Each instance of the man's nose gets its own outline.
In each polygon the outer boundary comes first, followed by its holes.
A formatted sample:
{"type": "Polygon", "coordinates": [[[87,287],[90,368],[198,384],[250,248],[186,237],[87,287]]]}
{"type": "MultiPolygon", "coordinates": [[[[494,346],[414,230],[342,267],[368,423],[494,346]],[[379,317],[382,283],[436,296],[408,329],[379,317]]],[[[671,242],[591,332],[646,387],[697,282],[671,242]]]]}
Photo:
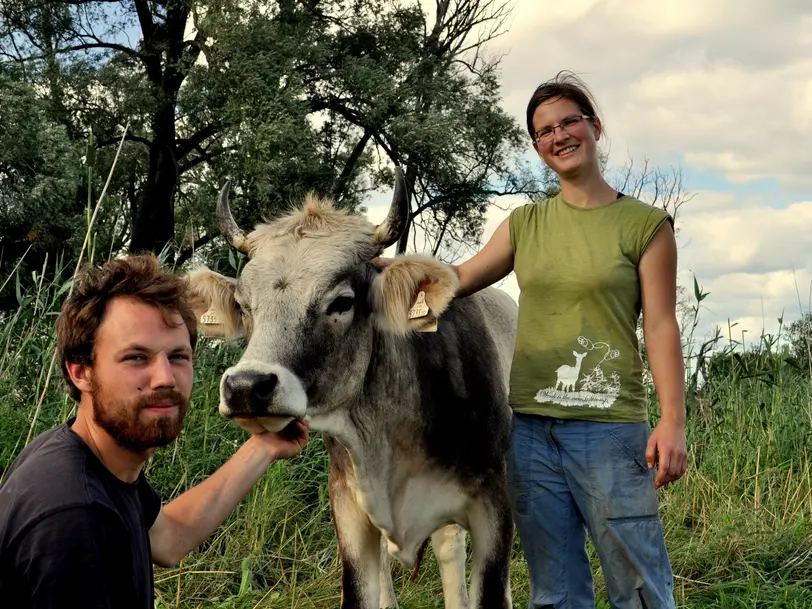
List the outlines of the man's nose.
{"type": "Polygon", "coordinates": [[[152,369],[152,384],[154,388],[167,387],[174,387],[176,383],[174,373],[168,357],[164,355],[161,355],[155,358],[152,369]]]}

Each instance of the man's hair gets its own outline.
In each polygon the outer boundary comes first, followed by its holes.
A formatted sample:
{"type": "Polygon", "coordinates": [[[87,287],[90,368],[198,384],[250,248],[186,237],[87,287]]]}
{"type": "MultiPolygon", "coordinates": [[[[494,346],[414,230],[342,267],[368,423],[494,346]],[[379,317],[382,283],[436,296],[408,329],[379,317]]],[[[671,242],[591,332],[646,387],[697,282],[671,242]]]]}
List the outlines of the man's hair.
{"type": "Polygon", "coordinates": [[[62,373],[73,399],[79,401],[82,393],[73,383],[67,371],[66,361],[91,366],[94,360],[94,342],[109,303],[116,298],[130,298],[158,308],[168,326],[173,327],[172,313],[180,315],[190,334],[191,348],[195,347],[197,336],[196,317],[190,305],[188,287],[186,279],[161,268],[156,257],[152,255],[132,255],[125,258],[111,260],[99,268],[86,265],[82,268],[73,292],[65,301],[55,324],[57,339],[57,352],[62,373]]]}
{"type": "Polygon", "coordinates": [[[561,71],[553,78],[543,83],[536,88],[528,104],[526,113],[527,129],[532,139],[534,132],[533,117],[538,106],[548,100],[562,98],[568,99],[577,105],[584,114],[593,117],[597,116],[595,108],[596,104],[592,95],[584,82],[573,73],[568,71],[561,71]]]}

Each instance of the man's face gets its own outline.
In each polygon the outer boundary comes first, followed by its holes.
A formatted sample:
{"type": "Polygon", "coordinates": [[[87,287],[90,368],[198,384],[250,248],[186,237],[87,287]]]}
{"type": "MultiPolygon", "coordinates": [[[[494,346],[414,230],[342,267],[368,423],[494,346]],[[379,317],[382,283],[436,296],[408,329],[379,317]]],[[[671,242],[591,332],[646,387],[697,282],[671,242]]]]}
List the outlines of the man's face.
{"type": "Polygon", "coordinates": [[[109,433],[118,444],[127,449],[139,452],[169,444],[179,435],[188,405],[193,379],[192,350],[188,331],[179,314],[172,314],[176,327],[167,326],[160,311],[154,307],[132,299],[118,298],[109,303],[104,318],[96,333],[94,363],[90,373],[94,421],[109,433]]]}

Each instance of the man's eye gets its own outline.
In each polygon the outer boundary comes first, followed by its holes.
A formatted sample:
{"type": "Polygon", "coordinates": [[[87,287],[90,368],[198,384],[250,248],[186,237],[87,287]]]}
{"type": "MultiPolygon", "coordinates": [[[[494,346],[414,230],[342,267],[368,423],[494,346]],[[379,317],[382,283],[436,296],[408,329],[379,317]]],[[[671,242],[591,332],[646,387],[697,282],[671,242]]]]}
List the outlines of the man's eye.
{"type": "Polygon", "coordinates": [[[335,299],[330,305],[327,310],[328,315],[336,313],[342,313],[348,311],[353,307],[354,303],[354,298],[349,296],[340,296],[335,299]]]}

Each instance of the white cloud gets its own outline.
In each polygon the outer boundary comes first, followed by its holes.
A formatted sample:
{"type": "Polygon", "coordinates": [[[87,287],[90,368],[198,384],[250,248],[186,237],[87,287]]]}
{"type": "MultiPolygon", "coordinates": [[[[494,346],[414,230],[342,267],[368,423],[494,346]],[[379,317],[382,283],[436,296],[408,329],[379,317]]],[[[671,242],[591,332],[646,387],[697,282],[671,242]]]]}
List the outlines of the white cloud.
{"type": "Polygon", "coordinates": [[[713,278],[732,273],[767,273],[795,268],[812,268],[812,202],[799,202],[782,209],[763,206],[740,209],[725,207],[704,211],[700,207],[682,214],[683,236],[691,241],[684,251],[685,264],[707,278],[713,278]]]}
{"type": "Polygon", "coordinates": [[[736,184],[770,177],[794,187],[812,187],[812,148],[798,144],[812,137],[812,126],[807,115],[812,111],[812,60],[808,59],[758,72],[748,71],[734,65],[675,69],[643,76],[629,88],[630,100],[625,105],[629,118],[624,132],[640,141],[639,147],[653,150],[662,149],[664,144],[683,153],[688,166],[696,169],[717,171],[736,184]]]}
{"type": "MultiPolygon", "coordinates": [[[[777,332],[777,319],[783,315],[787,321],[799,317],[802,311],[810,311],[810,290],[812,286],[812,202],[798,203],[786,209],[775,209],[757,205],[755,196],[739,211],[733,205],[736,199],[731,193],[700,192],[683,213],[683,227],[677,240],[679,249],[679,284],[685,286],[688,300],[693,300],[693,279],[695,275],[703,291],[710,294],[702,303],[697,339],[709,334],[714,326],[721,326],[723,336],[728,336],[728,322],[734,324],[733,337],[739,340],[741,330],[747,330],[747,337],[757,339],[763,330],[772,333],[777,332]]],[[[503,202],[508,211],[491,208],[483,236],[484,244],[513,207],[522,203],[516,197],[503,202]]],[[[499,286],[517,300],[520,291],[512,274],[499,286]]]]}
{"type": "Polygon", "coordinates": [[[572,3],[539,0],[516,3],[511,31],[494,45],[507,54],[502,62],[503,106],[524,125],[526,104],[535,86],[566,68],[579,74],[591,88],[607,126],[611,165],[624,164],[627,154],[661,163],[682,162],[687,168],[719,176],[742,186],[736,191],[698,189],[689,182],[685,185],[697,195],[680,213],[680,283],[693,293],[693,274],[710,293],[701,314],[700,336],[731,318],[753,338],[763,329],[775,333],[782,310],[791,320],[810,308],[808,295],[812,281],[812,152],[812,46],[812,4],[805,0],[760,0],[753,2],[690,0],[597,0],[572,3]],[[746,193],[746,184],[759,179],[773,179],[780,187],[769,198],[756,192],[746,193]],[[794,198],[799,202],[784,209],[774,209],[774,200],[788,201],[794,198]]]}
{"type": "Polygon", "coordinates": [[[812,284],[812,275],[807,268],[796,271],[784,270],[765,273],[732,273],[704,283],[700,280],[703,291],[710,293],[703,304],[700,316],[701,323],[698,337],[709,335],[713,326],[720,327],[722,336],[741,340],[743,330],[750,345],[764,333],[775,335],[779,332],[778,318],[783,318],[785,325],[810,309],[809,295],[812,284]]]}
{"type": "Polygon", "coordinates": [[[812,188],[812,148],[800,144],[812,136],[812,4],[800,0],[737,2],[730,0],[674,2],[670,0],[608,0],[578,3],[574,10],[566,3],[539,0],[515,3],[511,32],[494,42],[493,50],[508,53],[503,61],[504,107],[524,123],[524,109],[534,87],[564,68],[582,75],[596,96],[606,122],[613,152],[624,155],[626,150],[660,160],[682,153],[689,168],[717,170],[736,182],[773,176],[793,187],[812,188]]]}

